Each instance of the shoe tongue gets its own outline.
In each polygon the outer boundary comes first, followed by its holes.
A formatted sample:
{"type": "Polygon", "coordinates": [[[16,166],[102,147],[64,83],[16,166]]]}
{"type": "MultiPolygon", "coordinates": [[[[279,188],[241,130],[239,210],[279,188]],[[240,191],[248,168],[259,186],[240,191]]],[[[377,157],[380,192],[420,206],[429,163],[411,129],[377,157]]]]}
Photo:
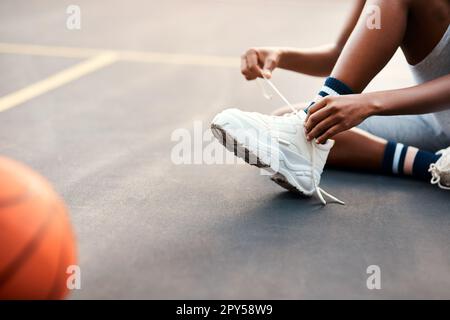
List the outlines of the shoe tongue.
{"type": "Polygon", "coordinates": [[[306,115],[303,111],[299,110],[301,111],[293,112],[289,113],[284,115],[284,116],[289,118],[296,122],[300,122],[302,125],[305,121],[306,119],[306,115]]]}
{"type": "Polygon", "coordinates": [[[303,110],[299,110],[294,113],[293,114],[299,118],[302,122],[305,122],[307,117],[307,115],[303,110]]]}

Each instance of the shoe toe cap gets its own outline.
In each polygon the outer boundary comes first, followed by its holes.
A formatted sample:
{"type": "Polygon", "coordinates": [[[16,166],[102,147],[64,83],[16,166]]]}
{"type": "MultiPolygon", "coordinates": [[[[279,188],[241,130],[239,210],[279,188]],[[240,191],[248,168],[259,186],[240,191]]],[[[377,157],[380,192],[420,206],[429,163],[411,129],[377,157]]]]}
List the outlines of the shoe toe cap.
{"type": "Polygon", "coordinates": [[[244,127],[244,125],[240,119],[243,117],[244,112],[236,108],[230,108],[224,110],[218,114],[214,117],[211,123],[212,126],[219,126],[223,128],[227,127],[228,128],[238,129],[244,127]]]}

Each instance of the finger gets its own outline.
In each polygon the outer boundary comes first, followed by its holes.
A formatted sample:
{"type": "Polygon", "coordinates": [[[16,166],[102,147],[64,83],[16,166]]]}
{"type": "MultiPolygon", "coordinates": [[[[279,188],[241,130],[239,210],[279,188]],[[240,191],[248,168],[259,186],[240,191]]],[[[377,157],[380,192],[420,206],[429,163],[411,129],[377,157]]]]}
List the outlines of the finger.
{"type": "Polygon", "coordinates": [[[306,127],[306,123],[311,115],[312,115],[312,113],[316,112],[322,108],[326,106],[327,102],[328,101],[324,99],[326,98],[323,98],[318,101],[312,103],[314,104],[311,105],[306,108],[307,116],[305,123],[305,125],[306,127]]]}
{"type": "Polygon", "coordinates": [[[341,127],[342,126],[338,124],[336,125],[335,125],[329,129],[323,134],[318,138],[316,139],[317,143],[321,144],[326,142],[329,138],[330,139],[337,134],[345,130],[341,127]]]}
{"type": "Polygon", "coordinates": [[[242,56],[241,59],[241,72],[247,79],[249,72],[247,64],[247,61],[245,56],[242,56]]]}
{"type": "Polygon", "coordinates": [[[321,99],[313,104],[308,110],[308,115],[311,115],[319,110],[323,108],[329,103],[329,99],[331,99],[327,96],[322,98],[321,99]]]}
{"type": "Polygon", "coordinates": [[[335,125],[339,123],[338,119],[335,119],[337,118],[332,116],[327,118],[326,118],[321,121],[315,125],[313,129],[309,132],[307,132],[307,140],[310,141],[321,136],[322,135],[335,125]]]}
{"type": "Polygon", "coordinates": [[[257,77],[262,77],[262,71],[258,63],[258,56],[256,52],[257,51],[252,50],[246,55],[247,61],[247,65],[250,72],[250,76],[254,79],[257,77]]]}
{"type": "Polygon", "coordinates": [[[325,107],[322,108],[318,110],[313,114],[309,114],[305,123],[305,128],[308,133],[319,123],[332,114],[331,108],[325,106],[325,107]]]}
{"type": "Polygon", "coordinates": [[[272,72],[276,67],[277,65],[277,60],[275,55],[271,55],[267,57],[264,63],[263,72],[266,78],[271,78],[272,72]]]}

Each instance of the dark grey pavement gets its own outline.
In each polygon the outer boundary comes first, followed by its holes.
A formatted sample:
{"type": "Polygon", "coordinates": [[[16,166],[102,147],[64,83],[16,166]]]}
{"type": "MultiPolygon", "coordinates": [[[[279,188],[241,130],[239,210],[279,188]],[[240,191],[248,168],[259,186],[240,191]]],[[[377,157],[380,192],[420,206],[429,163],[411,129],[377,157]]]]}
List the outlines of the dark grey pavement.
{"type": "MultiPolygon", "coordinates": [[[[171,160],[171,133],[179,127],[192,131],[194,120],[202,121],[204,130],[213,116],[225,106],[269,112],[282,102],[265,102],[255,84],[245,82],[239,74],[239,54],[251,45],[313,46],[332,41],[338,27],[328,28],[326,24],[337,25],[345,18],[346,1],[199,1],[76,1],[82,11],[82,30],[70,31],[65,28],[65,9],[72,1],[4,1],[0,3],[0,42],[101,49],[151,51],[186,54],[205,54],[236,57],[237,67],[199,66],[120,61],[15,107],[0,113],[0,154],[25,162],[47,177],[67,202],[77,237],[82,277],[82,289],[73,293],[71,298],[190,298],[194,299],[261,298],[267,299],[328,298],[450,298],[450,194],[425,183],[412,180],[330,170],[323,175],[323,187],[346,201],[347,206],[331,205],[322,208],[316,199],[302,199],[283,191],[252,167],[244,165],[175,165],[171,160]],[[381,267],[381,290],[368,290],[366,269],[370,264],[381,267]]],[[[82,59],[0,53],[0,95],[6,95],[77,63],[82,59]]],[[[279,71],[273,80],[292,101],[306,101],[313,95],[323,80],[279,71]]],[[[410,83],[402,60],[397,58],[370,88],[399,87],[410,83]]]]}

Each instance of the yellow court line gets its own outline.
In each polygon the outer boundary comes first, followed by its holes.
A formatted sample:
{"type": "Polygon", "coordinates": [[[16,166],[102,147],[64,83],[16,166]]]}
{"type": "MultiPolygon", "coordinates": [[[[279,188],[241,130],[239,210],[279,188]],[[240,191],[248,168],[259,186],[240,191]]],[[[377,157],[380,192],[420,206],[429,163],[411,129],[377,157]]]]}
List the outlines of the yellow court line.
{"type": "Polygon", "coordinates": [[[106,50],[87,48],[35,45],[29,44],[7,43],[0,43],[0,53],[23,54],[71,58],[84,58],[99,54],[106,51],[117,53],[119,60],[147,63],[165,64],[186,65],[201,66],[224,67],[230,67],[234,68],[239,66],[239,59],[234,57],[224,56],[187,54],[169,53],[145,51],[132,51],[110,50],[106,50]]]}
{"type": "Polygon", "coordinates": [[[83,76],[120,60],[125,61],[160,64],[182,65],[199,66],[222,67],[235,68],[239,66],[239,59],[232,57],[209,55],[202,55],[137,51],[102,50],[100,49],[39,45],[14,43],[0,43],[0,53],[35,55],[68,58],[78,58],[87,59],[74,66],[53,75],[43,80],[0,98],[0,112],[4,111],[61,86],[77,79],[83,76]]]}
{"type": "Polygon", "coordinates": [[[77,79],[83,76],[116,62],[118,59],[118,55],[114,52],[104,52],[88,59],[53,75],[43,80],[37,82],[24,88],[0,98],[0,112],[4,111],[29,100],[77,79]]]}
{"type": "Polygon", "coordinates": [[[20,54],[31,55],[52,56],[56,57],[69,58],[88,58],[102,53],[107,50],[102,50],[82,48],[69,47],[55,46],[47,46],[27,44],[13,43],[0,43],[0,53],[20,54]]]}
{"type": "Polygon", "coordinates": [[[121,60],[147,63],[166,64],[185,65],[200,66],[223,67],[229,67],[234,68],[239,66],[239,61],[241,60],[232,57],[228,57],[208,55],[179,54],[169,53],[147,52],[131,51],[118,51],[121,60]]]}

